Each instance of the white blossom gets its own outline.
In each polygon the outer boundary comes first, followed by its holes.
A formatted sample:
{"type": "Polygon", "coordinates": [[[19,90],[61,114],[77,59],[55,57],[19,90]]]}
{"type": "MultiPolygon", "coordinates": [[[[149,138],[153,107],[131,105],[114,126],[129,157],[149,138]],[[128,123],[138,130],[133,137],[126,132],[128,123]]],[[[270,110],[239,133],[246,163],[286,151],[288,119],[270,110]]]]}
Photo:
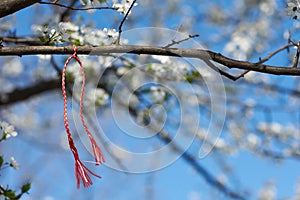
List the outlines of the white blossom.
{"type": "Polygon", "coordinates": [[[18,133],[15,130],[14,126],[13,126],[8,123],[4,121],[0,121],[0,128],[5,136],[5,140],[6,139],[10,137],[16,137],[18,133]]]}
{"type": "Polygon", "coordinates": [[[273,15],[276,7],[277,6],[276,1],[270,0],[266,0],[268,1],[264,1],[260,3],[259,7],[261,11],[267,15],[273,15]]]}
{"type": "Polygon", "coordinates": [[[276,122],[273,122],[269,124],[267,124],[263,122],[262,122],[258,124],[257,128],[259,131],[267,133],[271,135],[279,135],[282,131],[282,125],[276,122]]]}
{"type": "Polygon", "coordinates": [[[226,145],[225,141],[223,140],[225,139],[219,138],[218,138],[215,144],[215,147],[219,149],[221,149],[225,147],[226,145]]]}
{"type": "Polygon", "coordinates": [[[89,1],[90,0],[80,0],[80,3],[85,6],[85,4],[86,6],[89,1]]]}
{"type": "MultiPolygon", "coordinates": [[[[61,22],[55,26],[47,25],[48,26],[34,25],[32,26],[32,30],[38,34],[43,42],[48,43],[61,43],[69,41],[76,44],[78,43],[81,45],[109,45],[115,41],[118,37],[118,32],[114,29],[107,29],[109,28],[99,29],[93,28],[83,25],[81,27],[71,22],[61,22]]],[[[126,44],[128,40],[122,40],[122,44],[126,44]]]]}
{"type": "Polygon", "coordinates": [[[105,28],[104,27],[103,32],[106,33],[109,38],[117,38],[119,33],[115,30],[117,29],[109,29],[105,28]]]}
{"type": "Polygon", "coordinates": [[[271,122],[269,129],[271,133],[275,135],[284,134],[282,131],[282,126],[281,124],[277,122],[273,122],[272,124],[271,122]]]}
{"type": "MultiPolygon", "coordinates": [[[[95,7],[100,6],[100,2],[97,0],[80,0],[80,3],[86,7],[90,7],[88,8],[92,7],[95,7]]],[[[88,12],[92,13],[96,10],[88,10],[88,12]]]]}
{"type": "Polygon", "coordinates": [[[49,61],[51,59],[51,55],[48,54],[44,55],[40,55],[42,54],[38,55],[37,54],[39,61],[40,62],[49,61]]]}
{"type": "Polygon", "coordinates": [[[152,55],[152,59],[153,57],[154,59],[159,61],[160,63],[165,64],[170,64],[171,62],[171,61],[170,57],[166,56],[154,55],[152,55]]]}
{"type": "MultiPolygon", "coordinates": [[[[256,126],[257,130],[264,133],[269,136],[275,137],[281,140],[282,141],[286,141],[290,139],[293,141],[298,141],[300,132],[299,131],[294,125],[290,124],[283,125],[277,122],[265,123],[267,122],[261,122],[256,126]]],[[[298,142],[296,145],[296,148],[298,148],[298,142]]]]}
{"type": "Polygon", "coordinates": [[[244,75],[244,80],[251,83],[264,83],[266,84],[270,82],[270,80],[268,76],[262,74],[258,74],[260,73],[253,71],[252,71],[248,72],[248,73],[244,75]]]}
{"type": "Polygon", "coordinates": [[[228,179],[226,175],[222,173],[223,174],[220,174],[217,178],[217,179],[220,183],[224,185],[227,184],[228,180],[228,179]]]}
{"type": "MultiPolygon", "coordinates": [[[[113,0],[113,4],[112,7],[117,9],[117,11],[125,15],[130,7],[133,1],[134,0],[123,0],[120,2],[117,0],[113,0]]],[[[136,3],[132,6],[137,6],[138,4],[136,3]]]]}
{"type": "Polygon", "coordinates": [[[261,189],[259,193],[259,198],[257,199],[262,200],[275,200],[276,198],[276,188],[273,182],[271,181],[269,182],[261,189]]]}
{"type": "Polygon", "coordinates": [[[81,28],[81,33],[83,33],[83,35],[76,34],[76,37],[75,34],[73,38],[75,38],[86,44],[95,45],[105,45],[106,43],[105,41],[107,40],[106,35],[102,30],[97,30],[85,27],[81,28]]]}
{"type": "Polygon", "coordinates": [[[200,199],[200,194],[197,192],[193,191],[189,193],[188,196],[188,200],[200,200],[201,198],[200,199]]]}
{"type": "Polygon", "coordinates": [[[238,141],[242,138],[244,137],[245,133],[244,127],[242,126],[236,122],[230,122],[229,121],[228,126],[229,131],[234,139],[238,141]]]}
{"type": "Polygon", "coordinates": [[[61,32],[62,30],[65,31],[70,31],[75,32],[79,31],[79,27],[75,24],[71,22],[60,22],[58,25],[58,26],[61,32]]]}
{"type": "Polygon", "coordinates": [[[240,60],[244,60],[247,58],[247,54],[253,44],[252,43],[252,38],[251,38],[248,36],[244,35],[240,35],[240,33],[234,33],[230,42],[226,44],[224,51],[227,53],[232,54],[233,57],[240,60]]]}
{"type": "Polygon", "coordinates": [[[87,105],[88,106],[96,105],[101,106],[106,105],[108,102],[109,96],[106,92],[106,91],[101,88],[95,88],[97,89],[92,89],[88,91],[86,97],[85,102],[87,105]]]}
{"type": "Polygon", "coordinates": [[[297,200],[300,199],[300,180],[298,180],[295,186],[295,198],[293,199],[297,200]]]}
{"type": "Polygon", "coordinates": [[[289,0],[289,2],[287,4],[287,9],[286,7],[287,14],[291,16],[295,19],[299,19],[300,15],[299,10],[300,12],[300,4],[298,0],[289,0]]]}
{"type": "Polygon", "coordinates": [[[130,70],[126,67],[119,67],[118,69],[117,67],[117,71],[116,74],[120,76],[123,75],[129,71],[130,70]]]}
{"type": "Polygon", "coordinates": [[[48,25],[43,25],[45,26],[37,25],[32,25],[32,30],[43,37],[45,41],[42,42],[52,42],[61,43],[69,40],[71,37],[74,38],[74,34],[78,33],[79,29],[79,27],[75,24],[71,22],[61,22],[54,26],[48,25]]]}
{"type": "Polygon", "coordinates": [[[37,25],[35,24],[31,26],[31,28],[34,32],[39,33],[48,33],[49,31],[49,27],[47,26],[37,25]]]}
{"type": "Polygon", "coordinates": [[[256,134],[251,133],[247,135],[247,145],[252,148],[254,148],[259,145],[260,145],[261,142],[260,138],[255,135],[256,134]]]}
{"type": "Polygon", "coordinates": [[[254,107],[256,105],[256,101],[252,98],[249,98],[245,100],[245,102],[246,106],[250,107],[254,107]]]}
{"type": "Polygon", "coordinates": [[[150,95],[153,101],[156,102],[162,102],[166,96],[166,92],[163,88],[155,86],[151,86],[150,89],[150,95]]]}
{"type": "Polygon", "coordinates": [[[164,80],[169,80],[178,81],[182,80],[185,81],[186,79],[185,75],[191,71],[189,65],[183,62],[172,59],[170,57],[162,56],[150,56],[155,59],[159,63],[155,62],[147,65],[146,71],[151,72],[154,77],[154,78],[158,78],[164,80]]]}
{"type": "Polygon", "coordinates": [[[15,58],[11,60],[7,62],[6,61],[2,68],[1,73],[2,71],[2,75],[7,76],[15,77],[20,75],[23,71],[24,69],[24,67],[22,63],[19,58],[15,58]]]}
{"type": "Polygon", "coordinates": [[[17,170],[18,168],[19,170],[19,165],[15,159],[14,157],[10,157],[10,166],[17,170]]]}

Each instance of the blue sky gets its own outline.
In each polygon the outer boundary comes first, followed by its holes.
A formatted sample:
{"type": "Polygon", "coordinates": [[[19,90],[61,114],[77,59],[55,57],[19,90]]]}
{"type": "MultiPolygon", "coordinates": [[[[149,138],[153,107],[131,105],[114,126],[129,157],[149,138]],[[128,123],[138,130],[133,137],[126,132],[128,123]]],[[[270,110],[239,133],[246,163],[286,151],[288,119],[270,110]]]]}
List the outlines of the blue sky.
{"type": "MultiPolygon", "coordinates": [[[[73,171],[73,161],[69,151],[54,150],[48,155],[47,150],[41,150],[38,145],[31,145],[29,140],[26,142],[26,135],[31,131],[20,131],[21,139],[15,138],[11,139],[4,143],[1,149],[8,157],[10,153],[15,156],[21,167],[19,171],[13,171],[9,169],[8,174],[2,174],[3,178],[0,183],[7,183],[18,186],[28,178],[32,181],[32,189],[30,193],[33,194],[33,199],[51,197],[55,199],[60,199],[69,198],[71,193],[74,199],[83,199],[90,194],[90,199],[98,199],[100,194],[105,199],[132,199],[134,198],[145,199],[145,187],[152,178],[153,183],[151,187],[154,193],[154,199],[187,199],[193,194],[199,192],[200,199],[206,199],[212,195],[211,187],[204,181],[202,177],[195,173],[191,167],[184,160],[180,159],[168,166],[158,171],[152,173],[127,175],[104,166],[97,168],[93,168],[104,178],[100,180],[93,178],[94,185],[91,188],[76,190],[75,178],[73,171]],[[37,191],[39,181],[44,181],[49,182],[49,186],[43,191],[37,191]],[[39,158],[45,158],[45,154],[49,160],[39,160],[39,158]]],[[[298,161],[288,160],[282,163],[277,163],[269,159],[262,158],[255,156],[251,153],[242,151],[237,155],[228,158],[234,168],[234,174],[238,179],[237,184],[241,185],[241,189],[249,189],[253,199],[255,199],[257,192],[267,181],[275,180],[275,184],[278,188],[277,193],[279,197],[289,196],[295,192],[295,184],[299,176],[299,165],[298,161]]],[[[33,8],[26,8],[16,14],[17,27],[16,25],[17,35],[21,36],[33,33],[29,24],[34,21],[34,15],[33,8]]],[[[211,172],[221,172],[215,167],[213,155],[209,155],[198,162],[204,166],[211,172]]],[[[59,138],[64,133],[63,124],[59,122],[56,130],[50,134],[55,134],[53,137],[59,138]]],[[[48,109],[54,109],[56,104],[49,106],[41,106],[39,111],[47,114],[48,109]]],[[[97,20],[97,26],[103,28],[103,21],[97,20]]],[[[25,57],[21,59],[26,60],[32,65],[31,57],[25,57]]],[[[57,93],[53,93],[58,101],[60,97],[57,93]]],[[[285,62],[280,57],[274,61],[285,62]]],[[[30,199],[31,194],[25,197],[25,199],[30,199]]],[[[85,151],[84,147],[80,146],[81,151],[85,151]]],[[[279,80],[284,80],[280,77],[275,78],[279,80]]],[[[56,106],[61,109],[62,104],[56,106]]],[[[87,157],[88,153],[81,153],[87,157]]],[[[27,70],[32,70],[30,66],[27,70]]]]}

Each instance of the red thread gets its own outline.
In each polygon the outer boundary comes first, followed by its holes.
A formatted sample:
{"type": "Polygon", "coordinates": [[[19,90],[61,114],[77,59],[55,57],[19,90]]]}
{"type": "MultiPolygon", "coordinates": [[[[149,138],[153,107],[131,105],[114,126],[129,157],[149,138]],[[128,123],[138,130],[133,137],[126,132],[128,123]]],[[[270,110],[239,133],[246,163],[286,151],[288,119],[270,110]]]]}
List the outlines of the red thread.
{"type": "Polygon", "coordinates": [[[78,189],[80,186],[80,177],[82,181],[85,188],[92,184],[92,182],[88,174],[89,173],[99,178],[101,178],[102,177],[94,173],[83,164],[80,159],[78,153],[77,148],[76,148],[70,131],[67,116],[67,102],[66,85],[65,80],[66,82],[66,72],[67,66],[69,63],[73,58],[79,63],[82,73],[83,80],[82,81],[82,85],[80,99],[80,118],[84,128],[91,141],[94,157],[95,157],[96,165],[98,165],[106,161],[103,154],[101,150],[97,144],[93,136],[85,123],[83,115],[83,102],[85,83],[86,81],[84,68],[79,58],[78,58],[76,50],[77,50],[75,45],[73,45],[74,51],[73,55],[68,58],[65,63],[64,66],[62,73],[62,91],[64,102],[64,124],[67,134],[70,148],[73,154],[75,161],[75,172],[77,184],[78,189]]]}

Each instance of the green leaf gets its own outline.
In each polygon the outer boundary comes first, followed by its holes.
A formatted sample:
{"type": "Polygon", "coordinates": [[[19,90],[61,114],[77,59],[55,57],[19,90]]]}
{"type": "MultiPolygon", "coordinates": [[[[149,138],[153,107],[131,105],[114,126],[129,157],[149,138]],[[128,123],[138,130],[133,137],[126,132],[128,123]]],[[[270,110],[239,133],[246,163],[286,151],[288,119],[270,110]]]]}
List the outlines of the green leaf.
{"type": "Polygon", "coordinates": [[[191,83],[195,80],[194,79],[191,75],[187,74],[184,75],[185,80],[189,83],[191,83]]]}
{"type": "Polygon", "coordinates": [[[6,139],[6,135],[3,131],[2,137],[0,138],[0,142],[6,139]]]}
{"type": "Polygon", "coordinates": [[[45,37],[41,36],[39,36],[39,40],[43,43],[47,43],[45,42],[47,41],[45,37]]]}
{"type": "Polygon", "coordinates": [[[21,191],[22,189],[22,193],[24,193],[28,192],[31,187],[31,183],[26,183],[28,184],[23,185],[21,191]]]}
{"type": "Polygon", "coordinates": [[[89,0],[81,0],[81,2],[85,5],[83,6],[87,5],[88,1],[89,0]]]}
{"type": "Polygon", "coordinates": [[[73,44],[79,46],[80,46],[80,40],[76,39],[74,41],[73,39],[73,44]]]}
{"type": "Polygon", "coordinates": [[[73,83],[75,80],[75,78],[71,72],[66,72],[66,83],[73,83]]]}
{"type": "Polygon", "coordinates": [[[200,73],[197,71],[192,71],[192,75],[195,77],[200,77],[200,73]]]}
{"type": "Polygon", "coordinates": [[[4,161],[2,156],[0,156],[0,169],[1,167],[2,166],[4,161]]]}
{"type": "Polygon", "coordinates": [[[229,86],[225,86],[225,89],[226,93],[235,94],[236,94],[236,90],[233,90],[235,89],[229,86]]]}
{"type": "Polygon", "coordinates": [[[146,70],[150,70],[149,71],[153,70],[152,65],[153,64],[148,64],[146,68],[146,70]]]}
{"type": "Polygon", "coordinates": [[[86,70],[86,74],[93,74],[94,72],[94,70],[92,66],[87,66],[84,68],[86,68],[85,72],[86,70]]]}
{"type": "Polygon", "coordinates": [[[97,0],[100,2],[98,3],[103,3],[107,1],[105,0],[97,0]]]}
{"type": "Polygon", "coordinates": [[[10,199],[17,199],[17,197],[15,193],[15,191],[11,190],[6,190],[6,192],[5,190],[3,194],[5,194],[3,195],[9,198],[10,199]]]}
{"type": "Polygon", "coordinates": [[[141,90],[140,91],[140,92],[145,94],[146,92],[146,94],[150,92],[151,91],[150,88],[146,88],[141,90]]]}

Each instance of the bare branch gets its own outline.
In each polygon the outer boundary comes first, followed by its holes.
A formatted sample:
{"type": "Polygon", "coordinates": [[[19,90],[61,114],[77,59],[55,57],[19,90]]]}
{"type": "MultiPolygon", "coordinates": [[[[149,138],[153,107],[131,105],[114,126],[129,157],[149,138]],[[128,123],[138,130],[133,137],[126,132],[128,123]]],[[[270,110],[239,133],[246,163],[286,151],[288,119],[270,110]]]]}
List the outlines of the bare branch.
{"type": "Polygon", "coordinates": [[[95,7],[81,8],[77,8],[70,6],[68,6],[54,2],[39,2],[39,4],[43,4],[56,6],[66,8],[72,10],[82,11],[91,10],[99,10],[108,9],[115,10],[117,9],[108,6],[104,7],[95,7]]]}
{"type": "Polygon", "coordinates": [[[14,103],[21,101],[23,101],[35,95],[37,95],[43,92],[51,90],[60,88],[60,80],[58,79],[54,79],[52,80],[44,81],[40,82],[28,87],[20,89],[16,89],[13,91],[9,93],[3,94],[0,93],[0,106],[6,105],[14,103]]]}
{"type": "Polygon", "coordinates": [[[293,66],[293,68],[297,68],[299,62],[300,48],[300,41],[297,45],[297,50],[294,61],[292,68],[293,66]]]}
{"type": "Polygon", "coordinates": [[[38,39],[34,39],[21,37],[1,37],[0,35],[0,40],[2,40],[2,42],[9,43],[19,44],[36,45],[40,45],[44,44],[38,39]]]}
{"type": "Polygon", "coordinates": [[[189,35],[188,37],[178,41],[172,40],[172,43],[169,44],[164,47],[167,48],[168,48],[174,45],[179,44],[190,39],[197,37],[199,37],[199,34],[195,34],[193,35],[189,35]]]}
{"type": "Polygon", "coordinates": [[[118,29],[119,35],[118,34],[117,44],[119,44],[122,31],[122,27],[124,23],[127,18],[133,7],[136,2],[136,0],[134,0],[129,8],[126,13],[123,19],[120,24],[118,29]]]}
{"type": "Polygon", "coordinates": [[[260,64],[265,62],[267,61],[272,57],[283,50],[287,49],[292,46],[294,46],[294,44],[288,44],[278,49],[271,53],[266,57],[262,59],[260,59],[258,63],[260,64]]]}
{"type": "Polygon", "coordinates": [[[32,5],[40,1],[41,0],[1,0],[0,3],[0,18],[1,18],[16,12],[27,7],[32,5]]]}
{"type": "Polygon", "coordinates": [[[186,151],[184,151],[178,146],[172,142],[172,139],[167,135],[169,134],[162,132],[158,132],[160,133],[156,135],[160,138],[159,139],[171,146],[172,149],[179,154],[183,156],[180,157],[183,159],[193,167],[196,171],[198,173],[212,186],[216,188],[227,196],[233,199],[238,199],[242,200],[245,199],[242,195],[230,189],[225,185],[220,182],[201,165],[200,165],[194,157],[186,151]]]}
{"type": "MultiPolygon", "coordinates": [[[[141,46],[127,45],[117,46],[114,45],[110,46],[101,46],[97,47],[87,46],[80,46],[76,49],[78,54],[95,55],[107,55],[113,53],[123,53],[138,54],[158,55],[178,57],[197,58],[204,60],[211,60],[218,63],[223,65],[229,68],[233,68],[245,70],[255,71],[264,73],[278,75],[283,75],[300,76],[300,68],[292,68],[253,63],[246,61],[241,61],[229,58],[217,53],[207,50],[195,49],[173,48],[169,48],[150,46],[141,46]]],[[[18,46],[16,47],[0,47],[0,55],[11,56],[15,55],[16,56],[30,55],[43,54],[73,54],[73,47],[69,46],[62,47],[60,46],[18,46]]]]}
{"type": "Polygon", "coordinates": [[[248,70],[247,70],[236,76],[234,76],[220,69],[214,65],[211,61],[207,60],[204,59],[204,61],[210,68],[224,76],[234,81],[235,81],[242,77],[247,73],[250,71],[248,70]]]}

